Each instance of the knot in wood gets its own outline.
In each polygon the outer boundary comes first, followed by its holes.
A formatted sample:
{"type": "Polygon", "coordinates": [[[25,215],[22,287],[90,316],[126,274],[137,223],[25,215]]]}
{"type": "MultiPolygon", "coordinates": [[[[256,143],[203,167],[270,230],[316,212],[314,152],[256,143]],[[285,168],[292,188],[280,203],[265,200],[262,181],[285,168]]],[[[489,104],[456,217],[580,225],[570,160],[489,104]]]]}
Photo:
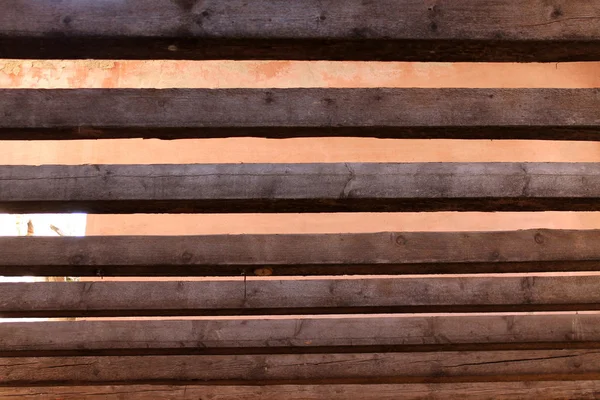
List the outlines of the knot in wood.
{"type": "Polygon", "coordinates": [[[545,240],[542,234],[540,233],[536,233],[534,237],[535,242],[539,244],[543,244],[545,240]]]}
{"type": "Polygon", "coordinates": [[[400,235],[398,235],[395,240],[396,244],[400,246],[401,246],[406,244],[406,238],[404,236],[400,235]]]}
{"type": "Polygon", "coordinates": [[[186,263],[191,261],[194,255],[186,251],[181,256],[181,260],[186,263]]]}

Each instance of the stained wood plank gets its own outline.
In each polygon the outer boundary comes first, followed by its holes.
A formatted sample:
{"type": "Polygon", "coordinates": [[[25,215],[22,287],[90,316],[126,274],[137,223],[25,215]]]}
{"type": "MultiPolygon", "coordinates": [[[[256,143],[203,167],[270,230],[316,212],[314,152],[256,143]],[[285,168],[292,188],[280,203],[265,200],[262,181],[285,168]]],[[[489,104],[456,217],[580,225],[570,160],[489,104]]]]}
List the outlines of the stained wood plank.
{"type": "Polygon", "coordinates": [[[17,213],[58,212],[117,213],[262,212],[322,212],[429,211],[511,211],[540,210],[581,211],[600,210],[600,163],[420,163],[403,164],[381,163],[340,163],[336,164],[206,164],[184,165],[94,165],[72,166],[0,166],[0,212],[17,213]]]}
{"type": "Polygon", "coordinates": [[[0,358],[1,387],[53,386],[91,384],[183,384],[237,384],[241,385],[306,384],[355,384],[464,382],[541,381],[599,380],[600,375],[598,350],[540,350],[534,351],[462,352],[402,353],[268,355],[206,356],[87,357],[0,358]]]}
{"type": "Polygon", "coordinates": [[[599,59],[600,31],[596,22],[600,11],[600,3],[595,0],[562,0],[551,2],[504,0],[479,1],[475,0],[438,1],[430,3],[414,0],[382,0],[375,2],[349,0],[342,3],[337,0],[278,1],[260,0],[249,3],[241,0],[170,1],[136,0],[93,2],[66,0],[59,2],[42,2],[34,0],[7,0],[0,19],[0,56],[7,58],[123,58],[138,59],[155,58],[178,59],[296,59],[438,61],[585,61],[599,59]]]}
{"type": "Polygon", "coordinates": [[[596,111],[600,108],[600,89],[500,89],[332,88],[290,89],[106,89],[0,90],[0,140],[129,138],[134,137],[169,139],[256,136],[275,138],[328,136],[346,136],[394,138],[507,139],[599,140],[600,122],[596,111]]]}
{"type": "Polygon", "coordinates": [[[261,317],[229,318],[162,319],[115,321],[71,321],[11,322],[0,324],[0,355],[40,356],[45,355],[129,355],[152,354],[220,354],[334,352],[344,348],[350,352],[418,349],[423,345],[436,346],[442,350],[484,348],[530,348],[600,346],[600,312],[548,312],[544,313],[487,313],[425,314],[350,316],[290,316],[274,318],[261,317]]]}
{"type": "Polygon", "coordinates": [[[495,274],[497,275],[417,276],[374,278],[351,278],[345,277],[318,279],[242,279],[222,281],[138,282],[106,282],[0,283],[0,318],[109,316],[158,316],[311,314],[342,313],[430,312],[499,311],[600,310],[600,274],[586,274],[571,276],[560,276],[544,274],[495,274]]]}
{"type": "Polygon", "coordinates": [[[320,400],[324,399],[343,400],[358,398],[365,400],[396,400],[400,398],[404,400],[444,400],[452,398],[459,398],[469,400],[497,400],[530,399],[534,400],[595,399],[600,388],[600,381],[570,381],[480,382],[433,384],[429,383],[413,384],[380,384],[358,385],[347,384],[327,385],[277,385],[257,386],[193,385],[151,385],[34,387],[24,388],[0,388],[0,397],[10,399],[17,396],[20,400],[37,400],[41,398],[61,400],[79,400],[86,398],[112,400],[146,400],[150,398],[157,400],[170,400],[174,399],[195,400],[207,398],[213,400],[249,400],[258,398],[266,400],[320,400]]]}
{"type": "Polygon", "coordinates": [[[25,237],[0,237],[0,275],[13,276],[41,275],[50,276],[116,276],[248,275],[269,273],[276,275],[390,274],[471,273],[598,270],[600,258],[600,230],[546,230],[533,230],[485,232],[395,232],[352,234],[222,235],[188,236],[25,237]]]}

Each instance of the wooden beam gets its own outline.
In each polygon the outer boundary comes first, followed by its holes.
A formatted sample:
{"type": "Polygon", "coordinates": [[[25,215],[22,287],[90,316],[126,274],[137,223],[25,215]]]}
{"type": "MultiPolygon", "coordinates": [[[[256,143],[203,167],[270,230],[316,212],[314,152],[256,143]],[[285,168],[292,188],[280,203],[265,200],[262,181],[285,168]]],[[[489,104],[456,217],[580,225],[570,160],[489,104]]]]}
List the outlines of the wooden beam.
{"type": "Polygon", "coordinates": [[[353,278],[343,277],[315,279],[246,279],[210,281],[150,282],[104,282],[0,283],[0,317],[13,318],[136,316],[264,315],[370,313],[461,312],[536,311],[569,310],[575,311],[600,310],[600,274],[584,274],[571,276],[548,274],[496,274],[498,275],[418,276],[375,278],[353,278]]]}
{"type": "Polygon", "coordinates": [[[600,381],[588,380],[586,381],[538,381],[516,382],[492,382],[397,384],[371,384],[367,385],[347,384],[325,385],[268,385],[264,386],[236,385],[232,386],[220,385],[183,384],[177,385],[69,386],[27,387],[0,388],[0,397],[8,399],[16,397],[20,400],[37,400],[44,398],[66,400],[80,400],[84,398],[100,398],[104,400],[147,400],[151,398],[155,400],[164,400],[181,399],[185,400],[212,399],[245,400],[257,398],[265,400],[344,400],[358,398],[365,400],[396,400],[400,398],[404,400],[444,400],[454,398],[469,400],[505,400],[509,399],[536,400],[593,399],[600,389],[600,381]]]}
{"type": "Polygon", "coordinates": [[[600,92],[595,89],[497,89],[337,88],[291,89],[56,89],[48,90],[0,89],[0,140],[133,138],[137,137],[170,139],[191,138],[214,138],[255,136],[273,138],[343,136],[390,138],[505,139],[600,140],[600,127],[597,112],[600,107],[600,92]]]}
{"type": "Polygon", "coordinates": [[[31,358],[13,357],[0,359],[0,387],[19,387],[94,384],[229,384],[254,386],[281,384],[347,384],[424,383],[534,381],[553,381],[600,380],[600,356],[597,350],[539,350],[533,351],[454,352],[410,353],[327,354],[208,356],[81,357],[43,357],[31,358]]]}
{"type": "Polygon", "coordinates": [[[585,211],[600,210],[600,163],[415,163],[411,164],[357,163],[334,164],[212,164],[180,165],[94,165],[72,166],[0,166],[0,213],[69,212],[110,213],[177,213],[322,212],[463,211],[585,211]]]}
{"type": "Polygon", "coordinates": [[[11,276],[41,275],[46,276],[140,276],[262,275],[291,275],[382,274],[401,273],[406,274],[520,272],[597,270],[600,259],[600,230],[569,231],[543,229],[499,232],[414,232],[349,234],[230,235],[178,236],[34,237],[0,237],[0,275],[11,276]]]}
{"type": "Polygon", "coordinates": [[[439,1],[427,4],[417,0],[382,0],[375,2],[348,0],[343,5],[337,0],[305,0],[301,6],[293,0],[278,1],[258,0],[250,3],[239,0],[174,1],[132,0],[113,2],[83,2],[76,0],[64,0],[60,2],[42,2],[34,0],[5,0],[4,10],[0,18],[0,55],[6,58],[221,59],[298,59],[432,61],[515,61],[546,62],[599,60],[600,31],[594,22],[600,11],[600,3],[594,0],[562,0],[549,3],[532,0],[491,0],[483,3],[477,0],[439,1]]]}
{"type": "Polygon", "coordinates": [[[9,322],[0,324],[0,356],[87,355],[210,354],[286,353],[300,353],[348,351],[357,352],[418,350],[422,345],[441,350],[466,349],[522,348],[535,349],[552,347],[569,348],[585,346],[600,347],[600,313],[553,312],[549,313],[424,314],[353,316],[306,316],[226,318],[128,320],[124,321],[75,321],[9,322]]]}

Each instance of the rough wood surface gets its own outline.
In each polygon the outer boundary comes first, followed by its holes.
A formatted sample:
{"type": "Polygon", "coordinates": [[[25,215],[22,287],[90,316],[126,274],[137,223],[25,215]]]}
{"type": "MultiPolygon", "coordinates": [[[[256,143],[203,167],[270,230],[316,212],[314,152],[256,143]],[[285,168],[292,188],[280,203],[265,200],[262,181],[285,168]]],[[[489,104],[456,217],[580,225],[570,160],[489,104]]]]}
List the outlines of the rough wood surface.
{"type": "Polygon", "coordinates": [[[346,277],[315,279],[240,279],[224,281],[122,282],[0,283],[0,318],[60,317],[151,316],[322,314],[407,312],[464,312],[568,310],[600,310],[600,274],[585,274],[570,276],[542,274],[497,274],[493,275],[462,275],[449,277],[431,276],[417,276],[374,278],[352,278],[346,277]]]}
{"type": "Polygon", "coordinates": [[[478,345],[477,349],[496,344],[505,348],[548,348],[544,346],[565,348],[587,346],[600,347],[600,312],[548,312],[543,313],[522,313],[384,314],[361,316],[290,316],[274,318],[260,317],[233,318],[167,319],[135,320],[12,322],[0,324],[0,355],[38,356],[43,355],[129,355],[156,354],[225,354],[326,352],[347,351],[351,352],[418,349],[422,345],[438,346],[442,349],[451,350],[453,345],[478,345]]]}
{"type": "Polygon", "coordinates": [[[0,139],[90,139],[136,137],[168,139],[255,136],[275,138],[329,136],[362,136],[386,138],[429,138],[599,140],[600,122],[597,111],[600,107],[600,89],[448,89],[392,88],[315,89],[291,88],[283,89],[86,89],[25,90],[11,89],[0,90],[0,139]]]}
{"type": "Polygon", "coordinates": [[[134,276],[251,275],[266,267],[274,275],[297,275],[310,274],[329,275],[406,273],[410,274],[449,273],[469,273],[598,270],[600,255],[600,230],[539,230],[484,232],[395,232],[352,234],[221,235],[191,236],[118,236],[64,237],[0,237],[0,275],[13,276],[41,275],[46,276],[134,276]]]}
{"type": "Polygon", "coordinates": [[[187,400],[253,400],[259,398],[265,400],[320,400],[324,399],[339,400],[357,399],[368,400],[445,400],[455,398],[470,400],[503,400],[526,399],[563,400],[567,399],[596,400],[600,387],[600,381],[582,381],[473,382],[466,383],[423,384],[381,384],[359,385],[346,384],[328,385],[272,385],[264,386],[186,385],[145,385],[52,387],[6,388],[0,387],[0,397],[8,399],[33,400],[45,399],[56,400],[79,400],[87,398],[109,400],[172,400],[176,399],[187,400]]]}
{"type": "Polygon", "coordinates": [[[293,212],[492,211],[524,211],[528,210],[585,211],[600,210],[600,164],[593,163],[338,163],[334,164],[200,164],[178,165],[94,165],[72,166],[0,166],[0,212],[13,213],[64,212],[113,213],[205,213],[293,212]]]}
{"type": "Polygon", "coordinates": [[[0,20],[0,56],[7,58],[58,58],[281,59],[384,60],[423,61],[569,61],[598,60],[600,56],[599,2],[595,0],[559,0],[551,1],[521,0],[442,0],[431,2],[416,0],[383,0],[371,2],[356,0],[307,0],[300,3],[293,0],[278,1],[260,0],[249,2],[238,0],[171,1],[139,0],[88,2],[73,0],[50,2],[31,0],[5,0],[0,20]]]}
{"type": "MultiPolygon", "coordinates": [[[[522,381],[577,380],[600,380],[600,355],[598,350],[575,350],[404,353],[259,355],[217,356],[76,357],[46,357],[31,358],[13,357],[0,359],[0,386],[9,387],[53,386],[87,384],[146,384],[200,384],[213,383],[257,385],[274,384],[407,383],[522,381]]],[[[565,387],[573,387],[567,382],[565,387]]]]}

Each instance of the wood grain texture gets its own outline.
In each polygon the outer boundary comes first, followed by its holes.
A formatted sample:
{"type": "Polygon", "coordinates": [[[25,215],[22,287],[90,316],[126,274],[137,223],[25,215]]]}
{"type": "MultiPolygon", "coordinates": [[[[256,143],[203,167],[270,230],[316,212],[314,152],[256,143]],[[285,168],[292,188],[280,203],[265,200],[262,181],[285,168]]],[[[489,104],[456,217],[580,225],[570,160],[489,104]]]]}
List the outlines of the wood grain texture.
{"type": "Polygon", "coordinates": [[[464,349],[486,349],[486,345],[499,345],[487,348],[569,348],[587,346],[600,347],[600,312],[547,312],[543,313],[485,313],[425,314],[350,316],[290,316],[274,318],[261,317],[229,318],[173,319],[84,321],[7,322],[0,325],[0,356],[78,355],[219,354],[285,353],[393,351],[419,350],[419,346],[429,345],[425,349],[437,347],[441,350],[464,349]]]}
{"type": "MultiPolygon", "coordinates": [[[[349,234],[226,235],[184,236],[29,237],[0,237],[0,275],[13,276],[41,275],[46,276],[115,276],[253,275],[257,269],[268,268],[273,275],[300,275],[307,274],[330,275],[403,273],[407,274],[512,272],[598,270],[600,259],[600,230],[540,230],[484,232],[396,232],[349,234]]],[[[83,285],[88,291],[92,287],[83,285]]]]}
{"type": "Polygon", "coordinates": [[[598,350],[572,350],[403,353],[260,355],[216,356],[77,357],[39,357],[35,358],[15,357],[0,359],[0,386],[9,387],[53,386],[91,384],[208,384],[229,384],[258,386],[280,384],[344,384],[476,382],[579,380],[598,380],[600,376],[600,362],[598,350]]]}
{"type": "Polygon", "coordinates": [[[106,282],[0,283],[0,317],[11,318],[139,316],[262,315],[349,313],[430,312],[482,312],[499,311],[600,310],[600,275],[555,276],[544,274],[498,274],[485,276],[467,275],[449,277],[431,276],[417,276],[374,278],[353,278],[343,277],[319,279],[243,279],[221,281],[137,282],[106,282]]]}
{"type": "Polygon", "coordinates": [[[292,88],[288,89],[60,89],[40,90],[5,89],[0,91],[0,140],[130,138],[134,137],[167,139],[259,136],[273,138],[343,136],[394,138],[501,139],[600,140],[600,121],[597,111],[600,107],[600,89],[446,89],[396,88],[292,88]]]}
{"type": "Polygon", "coordinates": [[[441,61],[579,61],[599,59],[600,37],[599,23],[600,3],[595,0],[518,1],[514,0],[440,0],[428,3],[416,0],[387,0],[372,2],[356,0],[308,0],[301,3],[292,0],[278,1],[261,0],[249,3],[239,0],[170,1],[130,0],[115,2],[83,2],[75,0],[44,2],[33,0],[7,0],[0,21],[0,56],[9,58],[224,59],[295,59],[441,61]]]}
{"type": "Polygon", "coordinates": [[[452,398],[459,398],[467,400],[501,400],[528,399],[563,400],[568,399],[595,400],[600,389],[600,382],[592,380],[586,381],[536,381],[514,382],[480,382],[433,384],[374,384],[364,385],[348,384],[326,385],[298,385],[236,386],[192,384],[188,385],[133,385],[111,386],[68,386],[0,388],[0,397],[8,399],[17,398],[21,400],[39,400],[40,398],[54,400],[80,400],[84,398],[111,400],[172,400],[176,399],[187,400],[209,399],[214,400],[253,400],[259,398],[265,400],[345,400],[357,398],[364,400],[444,400],[452,398]]]}
{"type": "Polygon", "coordinates": [[[457,211],[600,211],[600,163],[427,163],[396,164],[388,163],[339,163],[335,164],[202,164],[180,165],[94,165],[72,166],[0,166],[0,212],[11,213],[81,212],[96,213],[200,213],[335,212],[457,211]]]}

